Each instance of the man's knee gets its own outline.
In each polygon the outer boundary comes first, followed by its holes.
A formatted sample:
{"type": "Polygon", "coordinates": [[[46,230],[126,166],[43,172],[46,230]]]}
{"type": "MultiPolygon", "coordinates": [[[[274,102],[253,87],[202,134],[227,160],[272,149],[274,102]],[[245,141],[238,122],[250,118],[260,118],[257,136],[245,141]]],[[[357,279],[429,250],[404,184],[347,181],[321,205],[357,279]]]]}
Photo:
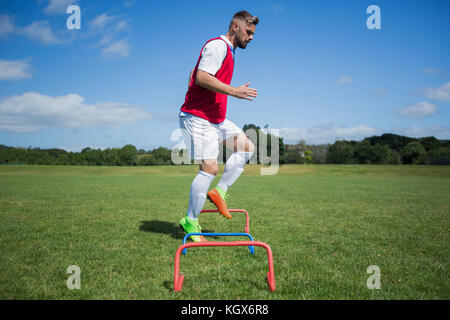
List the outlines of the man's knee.
{"type": "Polygon", "coordinates": [[[208,173],[215,176],[218,174],[218,166],[217,164],[215,165],[211,165],[203,168],[203,169],[201,168],[200,170],[208,173]]]}
{"type": "Polygon", "coordinates": [[[255,147],[251,140],[243,133],[236,136],[235,140],[235,144],[234,148],[236,152],[248,152],[252,153],[255,151],[255,147]]]}
{"type": "Polygon", "coordinates": [[[214,176],[218,174],[218,165],[216,160],[203,160],[201,164],[200,165],[200,170],[204,172],[206,172],[214,176]]]}

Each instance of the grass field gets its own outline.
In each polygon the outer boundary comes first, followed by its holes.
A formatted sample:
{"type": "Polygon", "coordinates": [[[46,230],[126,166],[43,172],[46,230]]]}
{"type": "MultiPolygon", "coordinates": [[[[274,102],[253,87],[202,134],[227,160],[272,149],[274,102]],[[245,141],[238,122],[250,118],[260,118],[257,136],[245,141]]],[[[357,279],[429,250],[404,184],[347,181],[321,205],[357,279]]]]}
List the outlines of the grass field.
{"type": "MultiPolygon", "coordinates": [[[[190,184],[197,171],[197,166],[136,167],[0,166],[0,299],[450,299],[449,255],[450,251],[450,167],[422,166],[300,165],[282,166],[276,176],[259,176],[259,166],[247,166],[245,172],[230,190],[229,208],[245,208],[250,214],[250,232],[256,240],[268,243],[273,251],[277,291],[270,293],[266,282],[267,256],[263,248],[256,247],[254,256],[250,255],[247,247],[223,248],[192,248],[181,259],[181,271],[185,276],[183,291],[173,293],[174,255],[184,236],[176,225],[187,209],[190,184]],[[66,285],[68,265],[78,265],[81,270],[81,290],[69,290],[66,285]],[[375,264],[381,269],[381,290],[368,290],[366,268],[375,264]]],[[[200,223],[206,232],[244,232],[245,218],[237,213],[232,221],[227,221],[216,213],[200,215],[200,223]]],[[[205,209],[214,207],[207,202],[205,209]]],[[[222,242],[236,239],[222,238],[222,242]]]]}

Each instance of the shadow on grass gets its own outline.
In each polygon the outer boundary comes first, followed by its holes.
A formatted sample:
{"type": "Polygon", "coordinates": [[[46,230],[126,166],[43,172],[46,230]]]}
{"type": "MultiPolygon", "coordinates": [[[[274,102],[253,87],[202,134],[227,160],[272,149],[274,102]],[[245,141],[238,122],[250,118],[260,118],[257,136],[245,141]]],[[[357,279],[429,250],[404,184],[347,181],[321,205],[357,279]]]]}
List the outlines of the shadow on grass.
{"type": "MultiPolygon", "coordinates": [[[[179,225],[175,223],[163,221],[153,220],[151,221],[140,221],[141,224],[139,228],[140,231],[165,234],[169,235],[173,238],[182,240],[186,233],[180,229],[179,225]]],[[[208,233],[215,232],[209,230],[202,230],[202,232],[208,233]]],[[[219,238],[217,237],[211,237],[214,238],[219,238]]],[[[181,246],[181,241],[180,244],[181,246]]]]}

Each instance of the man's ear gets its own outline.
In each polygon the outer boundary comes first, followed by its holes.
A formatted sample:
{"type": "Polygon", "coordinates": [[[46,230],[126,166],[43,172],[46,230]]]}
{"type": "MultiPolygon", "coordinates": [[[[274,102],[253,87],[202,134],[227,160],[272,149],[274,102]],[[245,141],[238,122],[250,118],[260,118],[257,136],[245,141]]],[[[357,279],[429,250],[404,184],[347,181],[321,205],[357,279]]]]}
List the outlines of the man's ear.
{"type": "Polygon", "coordinates": [[[234,21],[233,23],[232,30],[237,33],[237,32],[239,28],[239,23],[238,21],[234,21]]]}

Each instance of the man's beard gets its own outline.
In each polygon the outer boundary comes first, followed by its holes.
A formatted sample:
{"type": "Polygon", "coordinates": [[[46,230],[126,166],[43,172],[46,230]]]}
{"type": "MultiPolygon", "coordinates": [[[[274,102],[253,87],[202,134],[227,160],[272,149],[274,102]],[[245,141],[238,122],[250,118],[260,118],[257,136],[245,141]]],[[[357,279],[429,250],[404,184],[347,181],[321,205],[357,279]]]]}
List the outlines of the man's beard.
{"type": "Polygon", "coordinates": [[[236,43],[237,47],[242,48],[240,49],[245,49],[247,45],[247,44],[248,43],[243,40],[242,39],[238,33],[236,36],[236,43]]]}

